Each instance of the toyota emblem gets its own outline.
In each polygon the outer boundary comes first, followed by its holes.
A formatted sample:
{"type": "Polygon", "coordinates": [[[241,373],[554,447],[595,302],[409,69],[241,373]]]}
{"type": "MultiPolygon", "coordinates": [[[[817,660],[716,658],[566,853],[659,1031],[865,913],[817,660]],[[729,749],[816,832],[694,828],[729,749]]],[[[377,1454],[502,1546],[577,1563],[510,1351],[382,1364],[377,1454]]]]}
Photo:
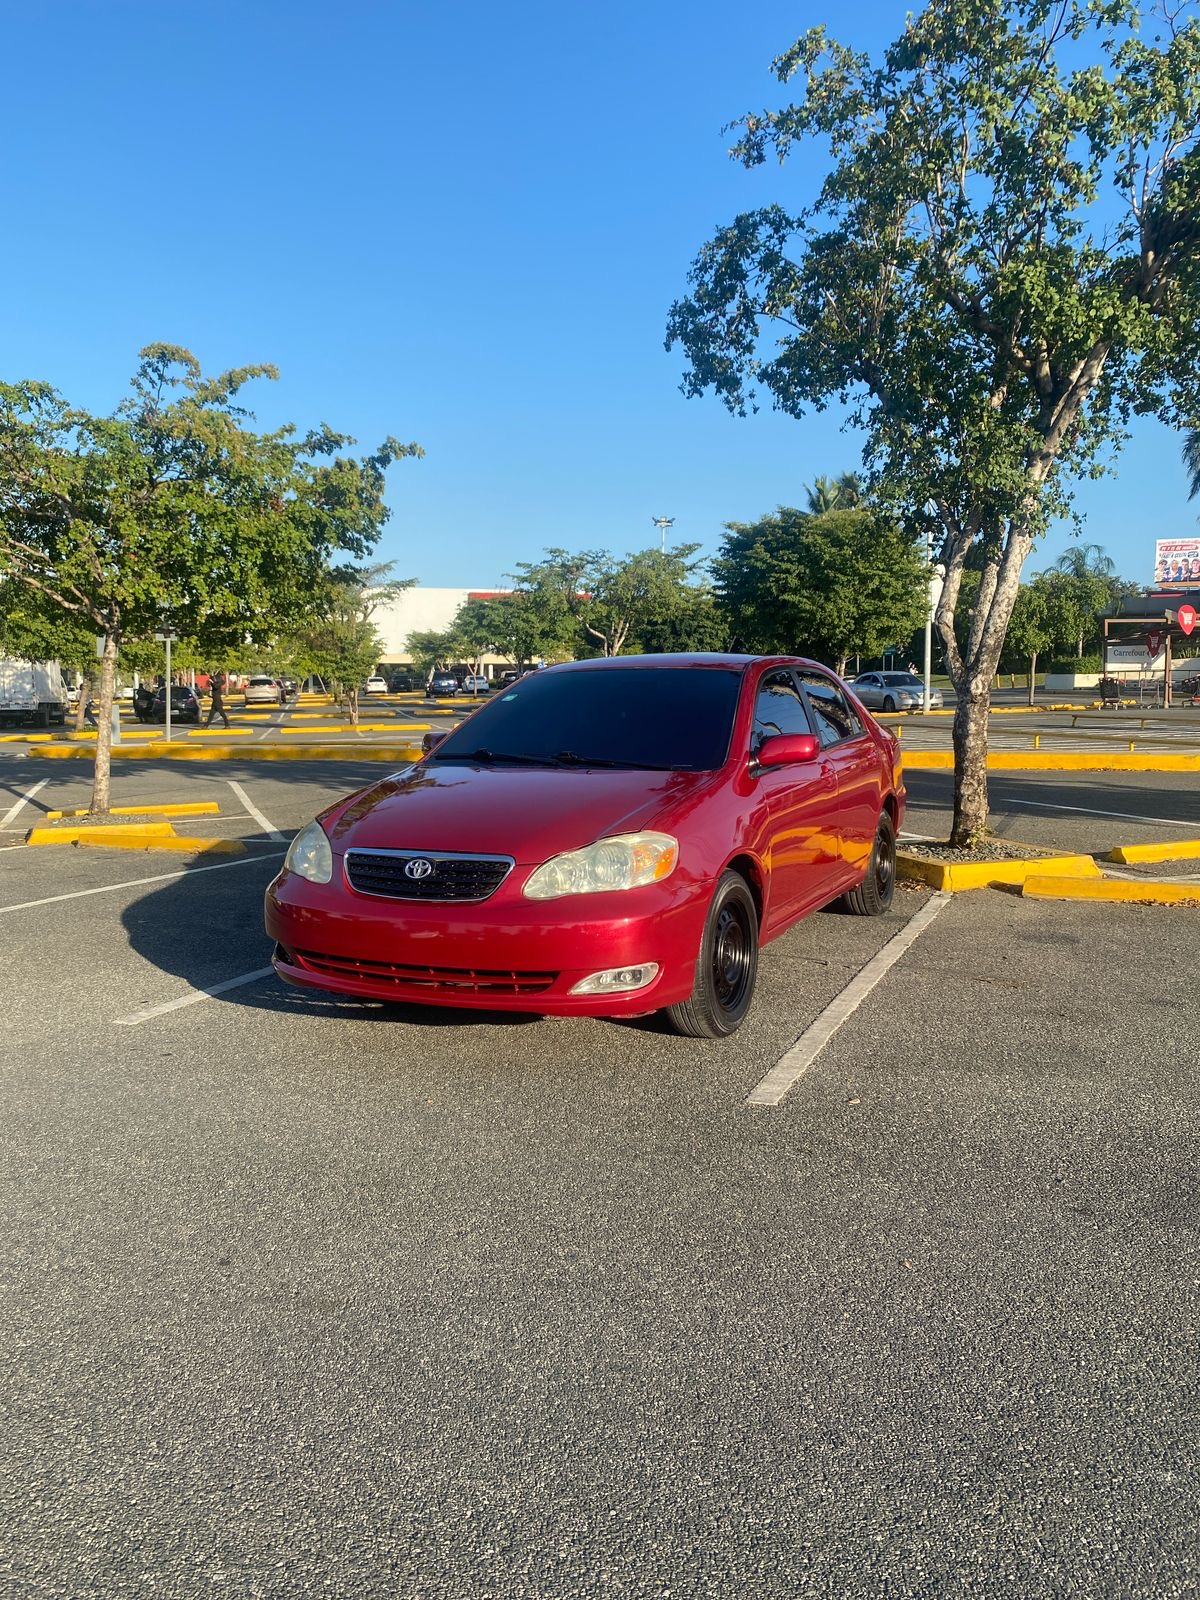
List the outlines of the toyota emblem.
{"type": "Polygon", "coordinates": [[[429,877],[434,871],[433,862],[426,858],[413,858],[406,862],[404,869],[405,875],[414,880],[423,880],[429,877]]]}

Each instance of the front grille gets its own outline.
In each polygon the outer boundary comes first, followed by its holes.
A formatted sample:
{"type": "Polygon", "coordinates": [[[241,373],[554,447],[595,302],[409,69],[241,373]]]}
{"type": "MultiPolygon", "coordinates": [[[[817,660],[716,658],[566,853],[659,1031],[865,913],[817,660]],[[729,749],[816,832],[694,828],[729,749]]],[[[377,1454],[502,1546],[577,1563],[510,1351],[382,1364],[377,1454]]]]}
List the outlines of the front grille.
{"type": "Polygon", "coordinates": [[[328,955],[306,951],[295,951],[294,963],[321,976],[357,979],[393,985],[398,989],[419,988],[434,992],[508,995],[540,993],[550,988],[558,977],[556,972],[536,972],[505,969],[461,969],[411,964],[402,964],[328,955]]]}
{"type": "Polygon", "coordinates": [[[346,877],[351,887],[360,893],[414,901],[480,901],[486,899],[499,887],[513,867],[513,858],[506,856],[472,855],[416,851],[351,849],[346,852],[345,863],[346,877]],[[411,863],[424,863],[428,871],[418,875],[406,870],[411,863]]]}

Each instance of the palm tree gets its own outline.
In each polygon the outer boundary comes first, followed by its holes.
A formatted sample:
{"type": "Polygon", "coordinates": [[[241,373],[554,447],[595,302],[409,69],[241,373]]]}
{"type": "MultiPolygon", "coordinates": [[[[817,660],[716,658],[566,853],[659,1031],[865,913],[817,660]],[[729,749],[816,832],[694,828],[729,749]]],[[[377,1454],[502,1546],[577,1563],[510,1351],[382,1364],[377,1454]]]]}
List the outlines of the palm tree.
{"type": "Polygon", "coordinates": [[[820,475],[807,490],[807,508],[810,514],[819,515],[834,509],[852,509],[860,505],[863,498],[862,480],[857,473],[844,473],[834,480],[820,475]]]}
{"type": "Polygon", "coordinates": [[[1073,546],[1063,552],[1054,564],[1055,570],[1077,579],[1092,577],[1111,577],[1115,570],[1113,561],[1109,558],[1101,545],[1092,542],[1073,546]]]}
{"type": "Polygon", "coordinates": [[[1183,447],[1183,461],[1190,480],[1189,487],[1189,498],[1200,496],[1200,423],[1187,430],[1183,447]]]}
{"type": "MultiPolygon", "coordinates": [[[[1078,588],[1080,609],[1097,614],[1115,601],[1113,580],[1115,566],[1100,544],[1084,543],[1067,548],[1057,559],[1052,570],[1069,578],[1078,588]]],[[[1076,637],[1077,657],[1084,654],[1084,632],[1080,631],[1076,637]]]]}

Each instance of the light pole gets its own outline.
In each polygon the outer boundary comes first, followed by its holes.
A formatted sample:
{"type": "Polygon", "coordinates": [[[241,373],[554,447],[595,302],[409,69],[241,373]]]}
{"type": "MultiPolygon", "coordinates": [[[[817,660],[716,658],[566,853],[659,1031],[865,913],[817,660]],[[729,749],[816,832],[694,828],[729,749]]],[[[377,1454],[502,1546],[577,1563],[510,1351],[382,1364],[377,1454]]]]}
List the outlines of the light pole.
{"type": "Polygon", "coordinates": [[[927,714],[931,708],[931,677],[932,625],[933,617],[940,600],[945,572],[944,564],[933,562],[932,529],[926,529],[926,553],[928,572],[927,600],[924,630],[924,666],[923,709],[927,714]]]}
{"type": "Polygon", "coordinates": [[[665,546],[666,532],[673,525],[675,518],[660,515],[652,518],[652,524],[657,527],[660,532],[662,553],[665,553],[665,546]]]}

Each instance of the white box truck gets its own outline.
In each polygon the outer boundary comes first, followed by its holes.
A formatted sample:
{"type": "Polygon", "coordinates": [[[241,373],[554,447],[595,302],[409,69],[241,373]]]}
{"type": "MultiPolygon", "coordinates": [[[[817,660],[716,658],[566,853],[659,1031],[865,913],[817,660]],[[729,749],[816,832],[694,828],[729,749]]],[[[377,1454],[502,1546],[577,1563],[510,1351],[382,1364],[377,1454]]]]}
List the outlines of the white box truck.
{"type": "Polygon", "coordinates": [[[0,659],[0,723],[27,725],[31,723],[43,727],[65,723],[67,711],[67,698],[59,663],[55,661],[30,662],[11,659],[0,659]]]}

